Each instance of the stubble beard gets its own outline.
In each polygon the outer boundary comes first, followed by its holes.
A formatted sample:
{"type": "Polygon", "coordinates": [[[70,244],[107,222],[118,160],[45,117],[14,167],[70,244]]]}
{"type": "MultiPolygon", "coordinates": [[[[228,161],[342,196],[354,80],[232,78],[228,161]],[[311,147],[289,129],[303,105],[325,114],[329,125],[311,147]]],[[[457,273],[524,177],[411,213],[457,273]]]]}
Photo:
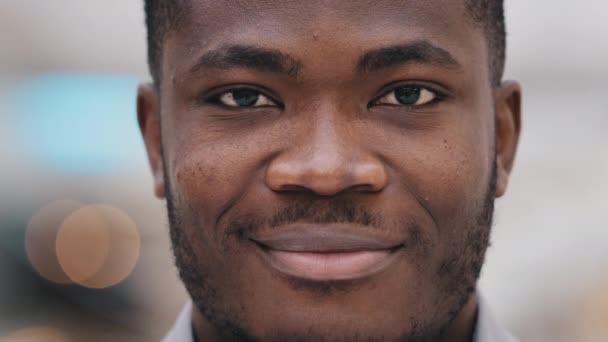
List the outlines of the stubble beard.
{"type": "MultiPolygon", "coordinates": [[[[496,187],[496,162],[493,161],[491,175],[483,201],[465,229],[467,233],[464,245],[446,258],[437,271],[441,284],[442,297],[450,299],[452,304],[449,310],[435,317],[435,321],[431,322],[414,321],[408,325],[412,328],[402,334],[398,341],[409,342],[429,342],[441,339],[451,324],[460,313],[474,291],[479,277],[487,249],[492,225],[496,187]]],[[[173,254],[179,274],[195,306],[209,323],[222,333],[223,338],[230,341],[263,341],[247,330],[243,323],[236,313],[221,312],[217,310],[218,290],[209,280],[206,273],[198,267],[199,263],[192,246],[185,234],[180,212],[176,205],[170,182],[165,171],[165,191],[173,254]]],[[[275,336],[262,339],[264,341],[307,342],[340,341],[346,342],[373,341],[383,341],[383,337],[355,335],[346,336],[325,336],[309,330],[304,332],[278,332],[275,336]]]]}

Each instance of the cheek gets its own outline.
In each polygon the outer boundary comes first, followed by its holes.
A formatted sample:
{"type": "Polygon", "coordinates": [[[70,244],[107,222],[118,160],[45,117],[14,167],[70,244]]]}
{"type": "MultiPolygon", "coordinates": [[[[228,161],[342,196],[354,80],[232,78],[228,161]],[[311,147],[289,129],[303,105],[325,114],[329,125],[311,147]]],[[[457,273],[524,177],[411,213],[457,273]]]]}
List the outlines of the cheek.
{"type": "Polygon", "coordinates": [[[491,137],[481,119],[479,123],[461,122],[443,126],[449,128],[398,137],[394,137],[387,142],[392,144],[387,153],[395,171],[396,185],[415,198],[437,225],[438,233],[464,226],[472,215],[476,213],[485,195],[491,174],[492,150],[491,137]]]}
{"type": "Polygon", "coordinates": [[[238,193],[244,186],[243,181],[248,179],[243,175],[249,173],[244,156],[237,151],[221,146],[199,144],[195,141],[191,141],[188,145],[175,150],[174,158],[169,171],[173,193],[179,203],[187,208],[195,216],[196,223],[208,226],[215,223],[215,217],[238,193]]]}
{"type": "Polygon", "coordinates": [[[477,210],[485,195],[490,175],[490,148],[487,143],[483,143],[484,138],[479,136],[474,139],[447,139],[443,144],[442,151],[438,151],[433,155],[436,159],[433,164],[440,167],[428,167],[428,172],[423,182],[432,194],[428,199],[428,205],[434,213],[441,226],[450,226],[457,222],[465,223],[477,210]]]}
{"type": "MultiPolygon", "coordinates": [[[[242,146],[248,146],[237,139],[228,140],[222,131],[213,129],[205,120],[205,116],[198,108],[194,108],[185,101],[164,101],[162,110],[164,114],[163,123],[163,144],[164,160],[167,164],[165,168],[176,206],[187,226],[211,227],[215,225],[216,216],[242,188],[240,182],[246,179],[243,174],[247,172],[247,150],[242,146]]],[[[179,98],[175,92],[174,87],[166,87],[164,95],[167,99],[179,98]]]]}
{"type": "Polygon", "coordinates": [[[438,159],[434,162],[441,167],[429,170],[429,176],[425,183],[434,190],[435,198],[428,203],[439,219],[438,224],[446,229],[465,228],[479,213],[480,208],[484,202],[491,176],[493,157],[492,149],[493,143],[487,129],[474,126],[456,132],[452,137],[444,139],[442,149],[435,154],[438,159]]]}
{"type": "Polygon", "coordinates": [[[185,120],[183,124],[176,123],[175,130],[180,134],[172,139],[170,146],[168,172],[176,204],[188,221],[188,226],[206,227],[205,234],[211,235],[212,242],[218,244],[222,237],[217,225],[222,223],[221,214],[232,207],[247,192],[252,190],[252,184],[260,181],[264,161],[269,152],[264,146],[270,146],[268,135],[253,131],[222,135],[204,128],[209,126],[197,120],[185,120]]]}

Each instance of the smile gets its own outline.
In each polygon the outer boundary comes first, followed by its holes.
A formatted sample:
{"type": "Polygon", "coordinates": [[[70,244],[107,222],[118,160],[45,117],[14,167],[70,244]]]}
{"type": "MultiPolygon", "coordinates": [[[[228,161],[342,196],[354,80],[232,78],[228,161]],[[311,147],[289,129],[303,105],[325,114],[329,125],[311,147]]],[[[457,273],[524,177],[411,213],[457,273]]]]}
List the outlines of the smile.
{"type": "Polygon", "coordinates": [[[311,229],[283,229],[277,228],[272,235],[261,238],[252,239],[256,244],[264,261],[272,268],[281,273],[298,278],[316,281],[351,280],[369,277],[387,268],[397,260],[404,245],[401,243],[388,241],[346,230],[337,229],[324,226],[311,229]]]}

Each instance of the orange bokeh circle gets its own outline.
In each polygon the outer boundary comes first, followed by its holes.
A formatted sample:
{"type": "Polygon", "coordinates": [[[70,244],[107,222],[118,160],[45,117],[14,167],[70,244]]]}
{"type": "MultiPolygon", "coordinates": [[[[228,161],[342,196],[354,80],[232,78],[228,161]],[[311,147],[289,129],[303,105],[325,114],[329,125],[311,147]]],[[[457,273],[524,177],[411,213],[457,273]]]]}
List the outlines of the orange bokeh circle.
{"type": "Polygon", "coordinates": [[[140,237],[136,224],[126,213],[119,209],[106,205],[89,205],[79,209],[66,218],[59,229],[56,241],[56,251],[58,261],[66,275],[73,281],[81,285],[91,288],[104,288],[120,283],[132,272],[138,260],[140,251],[140,237]]]}

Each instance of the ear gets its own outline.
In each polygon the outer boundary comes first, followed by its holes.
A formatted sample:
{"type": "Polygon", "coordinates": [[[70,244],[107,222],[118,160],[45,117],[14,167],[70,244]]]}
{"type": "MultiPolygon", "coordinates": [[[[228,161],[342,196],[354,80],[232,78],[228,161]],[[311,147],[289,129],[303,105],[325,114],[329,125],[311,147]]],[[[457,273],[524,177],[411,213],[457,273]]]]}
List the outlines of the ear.
{"type": "Polygon", "coordinates": [[[156,87],[150,83],[140,84],[138,88],[137,101],[137,116],[140,130],[142,134],[146,148],[150,166],[153,174],[154,182],[154,191],[156,196],[163,199],[165,196],[164,171],[162,153],[162,149],[160,117],[160,104],[158,91],[156,87]]]}
{"type": "Polygon", "coordinates": [[[513,166],[520,134],[521,126],[521,88],[518,82],[512,81],[504,81],[495,91],[495,110],[496,154],[497,180],[496,193],[496,197],[501,197],[506,191],[510,174],[513,166]]]}

